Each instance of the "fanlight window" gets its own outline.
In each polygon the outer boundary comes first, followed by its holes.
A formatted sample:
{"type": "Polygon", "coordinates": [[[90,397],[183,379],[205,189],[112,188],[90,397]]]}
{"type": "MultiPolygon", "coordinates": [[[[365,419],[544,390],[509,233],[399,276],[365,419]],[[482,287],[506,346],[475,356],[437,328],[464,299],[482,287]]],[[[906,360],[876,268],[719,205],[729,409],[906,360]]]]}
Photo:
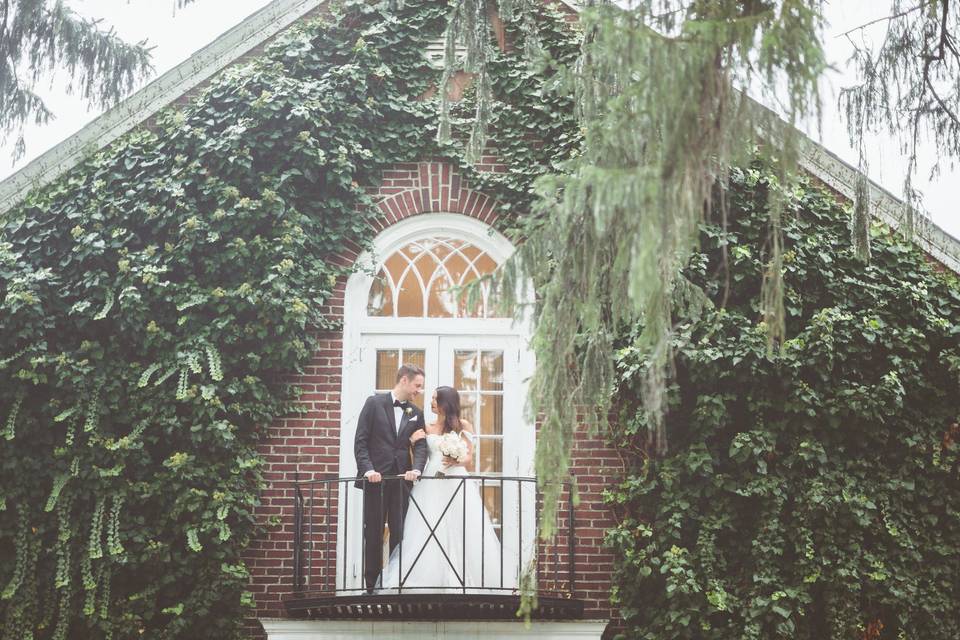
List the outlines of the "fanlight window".
{"type": "Polygon", "coordinates": [[[469,300],[470,296],[460,288],[495,271],[499,264],[489,254],[469,242],[454,238],[437,236],[411,242],[402,247],[386,259],[372,285],[368,300],[368,316],[393,317],[454,318],[459,317],[487,318],[497,316],[489,280],[479,283],[479,300],[469,300]]]}

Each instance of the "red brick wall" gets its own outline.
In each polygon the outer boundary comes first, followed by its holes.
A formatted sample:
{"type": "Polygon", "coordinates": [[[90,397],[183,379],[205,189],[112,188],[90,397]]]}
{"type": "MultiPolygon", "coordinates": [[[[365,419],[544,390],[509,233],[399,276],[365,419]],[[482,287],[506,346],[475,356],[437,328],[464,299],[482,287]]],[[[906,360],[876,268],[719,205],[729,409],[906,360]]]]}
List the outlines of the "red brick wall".
{"type": "Polygon", "coordinates": [[[617,451],[609,446],[595,429],[579,425],[575,435],[570,472],[576,479],[580,501],[574,512],[576,540],[576,596],[585,601],[585,617],[589,619],[613,619],[617,617],[609,602],[614,557],[612,552],[603,546],[604,533],[615,525],[613,512],[603,503],[603,492],[612,485],[622,480],[625,466],[617,451]]]}
{"type": "MultiPolygon", "coordinates": [[[[320,336],[320,347],[304,374],[290,380],[302,389],[302,413],[279,420],[269,428],[267,439],[258,447],[265,461],[267,485],[255,516],[268,527],[266,535],[251,546],[245,556],[251,575],[250,588],[256,600],[256,617],[286,617],[282,601],[292,593],[294,482],[340,475],[339,456],[342,357],[343,343],[341,333],[327,333],[320,336]]],[[[602,548],[603,531],[611,525],[611,514],[602,503],[602,490],[620,476],[621,465],[614,452],[603,446],[599,437],[583,434],[574,447],[573,472],[579,478],[580,502],[575,514],[578,536],[576,543],[577,596],[587,602],[588,618],[606,619],[612,616],[608,601],[613,556],[602,548]]],[[[383,171],[380,187],[370,188],[381,214],[370,230],[372,235],[407,217],[430,212],[462,213],[492,225],[497,215],[497,203],[491,198],[471,188],[453,166],[439,162],[400,163],[383,171]]],[[[330,318],[343,320],[345,280],[339,282],[325,312],[330,318]]],[[[505,170],[493,155],[482,158],[479,167],[490,172],[505,170]]],[[[350,264],[358,257],[358,247],[348,247],[339,259],[350,264]]],[[[258,622],[249,620],[250,637],[264,637],[258,622]]],[[[561,520],[559,545],[566,549],[566,519],[561,520]]],[[[324,543],[314,557],[314,564],[324,563],[324,543]]],[[[565,567],[569,557],[560,555],[560,561],[565,567]]]]}

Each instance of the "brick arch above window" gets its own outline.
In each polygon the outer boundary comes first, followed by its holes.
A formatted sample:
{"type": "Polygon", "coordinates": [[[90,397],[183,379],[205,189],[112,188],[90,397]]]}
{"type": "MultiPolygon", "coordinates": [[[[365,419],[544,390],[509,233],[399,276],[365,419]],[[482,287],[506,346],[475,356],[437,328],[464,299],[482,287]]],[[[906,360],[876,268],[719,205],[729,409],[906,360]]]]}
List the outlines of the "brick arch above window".
{"type": "MultiPolygon", "coordinates": [[[[373,234],[377,234],[405,219],[427,213],[456,213],[478,220],[490,226],[494,225],[501,205],[495,199],[472,188],[453,164],[441,162],[419,162],[415,163],[398,163],[383,170],[381,184],[368,190],[380,215],[370,223],[373,234]]],[[[361,250],[358,243],[348,243],[334,261],[345,266],[353,265],[359,257],[361,250]]],[[[505,172],[505,167],[496,156],[482,156],[476,167],[478,171],[495,172],[505,172]]]]}
{"type": "MultiPolygon", "coordinates": [[[[374,196],[379,198],[377,206],[382,215],[373,225],[379,230],[410,216],[425,213],[460,213],[493,225],[497,216],[498,203],[492,198],[470,187],[456,168],[449,163],[431,162],[397,164],[383,171],[383,182],[374,192],[374,196]]],[[[493,156],[481,159],[477,169],[493,171],[504,170],[493,156]]]]}

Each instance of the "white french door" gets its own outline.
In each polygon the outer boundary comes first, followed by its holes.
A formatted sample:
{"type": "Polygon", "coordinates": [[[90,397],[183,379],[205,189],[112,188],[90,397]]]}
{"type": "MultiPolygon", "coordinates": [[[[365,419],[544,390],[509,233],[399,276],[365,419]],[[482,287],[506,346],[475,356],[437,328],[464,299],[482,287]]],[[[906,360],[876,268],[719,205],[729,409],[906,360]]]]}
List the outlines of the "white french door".
{"type": "MultiPolygon", "coordinates": [[[[360,379],[349,393],[354,396],[352,404],[359,406],[368,395],[388,391],[394,386],[397,369],[403,364],[415,364],[425,371],[424,393],[414,401],[423,411],[428,425],[437,419],[430,408],[430,400],[437,386],[451,386],[459,391],[461,402],[461,417],[472,424],[475,435],[474,460],[471,474],[487,477],[482,489],[485,506],[499,535],[526,536],[525,549],[534,542],[535,521],[534,506],[535,487],[531,484],[501,479],[531,475],[534,440],[533,428],[524,421],[525,386],[522,375],[520,344],[518,336],[486,335],[362,334],[357,369],[360,379]]],[[[338,575],[338,584],[360,589],[360,545],[353,545],[344,567],[348,569],[346,579],[338,575]]],[[[359,504],[350,506],[349,531],[360,531],[361,524],[359,504]]],[[[356,491],[346,497],[354,501],[360,500],[360,492],[356,491]]]]}

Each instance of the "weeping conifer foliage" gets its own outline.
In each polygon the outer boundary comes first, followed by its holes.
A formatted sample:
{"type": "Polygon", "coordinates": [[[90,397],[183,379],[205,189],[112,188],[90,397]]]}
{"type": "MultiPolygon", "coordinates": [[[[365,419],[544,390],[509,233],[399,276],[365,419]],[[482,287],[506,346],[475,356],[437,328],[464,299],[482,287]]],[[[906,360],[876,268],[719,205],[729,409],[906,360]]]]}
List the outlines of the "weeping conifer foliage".
{"type": "Polygon", "coordinates": [[[935,145],[936,152],[931,170],[936,175],[945,161],[952,166],[960,152],[960,8],[956,2],[949,0],[911,1],[893,0],[886,16],[843,34],[854,47],[854,61],[860,82],[841,91],[841,103],[845,110],[851,142],[859,148],[861,171],[866,172],[864,132],[882,130],[896,136],[908,161],[903,188],[905,202],[900,226],[909,234],[913,231],[916,213],[921,210],[921,194],[914,188],[912,179],[918,169],[918,140],[935,145]],[[881,24],[885,25],[878,44],[869,37],[881,24]]]}
{"type": "MultiPolygon", "coordinates": [[[[152,72],[149,47],[146,42],[126,43],[111,30],[104,30],[99,21],[82,17],[60,0],[7,0],[0,3],[0,145],[13,138],[15,142],[14,154],[17,159],[23,155],[25,148],[22,126],[30,121],[46,125],[55,115],[36,91],[37,85],[56,70],[70,78],[69,90],[78,92],[92,107],[105,110],[126,95],[152,72]]],[[[171,0],[171,8],[180,8],[197,0],[171,0]]]]}
{"type": "MultiPolygon", "coordinates": [[[[613,340],[624,323],[640,320],[644,328],[641,342],[651,357],[642,391],[649,422],[649,453],[658,455],[666,450],[663,397],[671,366],[672,305],[680,299],[688,312],[705,303],[703,295],[679,273],[697,243],[697,227],[710,212],[724,213],[724,203],[715,196],[728,177],[728,167],[747,162],[761,141],[776,156],[785,178],[795,167],[797,155],[793,129],[759,108],[735,87],[749,86],[785,97],[789,123],[819,112],[818,78],[825,64],[820,39],[821,4],[788,0],[773,2],[685,2],[650,0],[624,7],[591,1],[578,18],[584,41],[578,61],[560,73],[555,86],[575,97],[583,141],[580,153],[560,171],[537,182],[537,213],[524,234],[526,238],[505,274],[507,292],[515,290],[513,283],[532,276],[539,296],[533,343],[538,367],[531,385],[531,410],[543,416],[537,451],[537,475],[548,485],[566,474],[573,429],[585,407],[591,420],[603,424],[608,413],[613,379],[613,340]]],[[[478,73],[477,110],[469,147],[483,149],[486,107],[483,63],[492,45],[490,22],[495,11],[533,10],[514,2],[498,5],[492,0],[461,0],[455,3],[447,36],[448,49],[458,40],[469,50],[464,68],[478,73]]],[[[779,191],[771,193],[769,256],[764,282],[763,313],[771,346],[781,339],[784,331],[779,191]]],[[[441,139],[449,131],[441,115],[441,139]]],[[[448,55],[448,66],[458,64],[448,55]]]]}

